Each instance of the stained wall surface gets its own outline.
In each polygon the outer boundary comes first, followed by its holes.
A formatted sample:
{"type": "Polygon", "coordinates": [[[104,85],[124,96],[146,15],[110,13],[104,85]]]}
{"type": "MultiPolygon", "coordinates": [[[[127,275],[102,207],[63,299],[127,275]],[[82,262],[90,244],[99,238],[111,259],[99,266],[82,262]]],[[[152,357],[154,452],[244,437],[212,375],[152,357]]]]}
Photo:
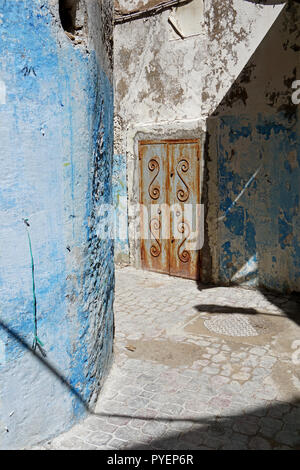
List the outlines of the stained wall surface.
{"type": "Polygon", "coordinates": [[[207,120],[207,144],[208,172],[211,176],[210,190],[210,217],[218,222],[211,225],[210,236],[216,233],[218,248],[213,255],[216,269],[213,275],[215,280],[226,284],[232,282],[261,286],[280,291],[300,291],[300,240],[299,236],[300,140],[299,105],[295,102],[293,83],[300,77],[299,37],[300,5],[296,2],[289,2],[281,11],[222,100],[207,120]],[[213,190],[217,186],[217,195],[213,190]]]}
{"type": "Polygon", "coordinates": [[[0,377],[0,449],[21,448],[39,442],[67,429],[84,415],[88,406],[93,407],[111,361],[113,333],[113,241],[104,236],[109,229],[99,210],[100,204],[112,204],[113,89],[112,84],[112,2],[101,0],[79,1],[76,21],[78,28],[73,34],[65,34],[59,18],[59,2],[55,0],[16,0],[0,2],[0,48],[1,54],[0,77],[0,138],[1,142],[0,161],[0,377]],[[31,349],[35,333],[32,269],[28,233],[31,240],[35,280],[37,336],[42,343],[46,358],[37,347],[36,355],[31,349]]]}
{"type": "Polygon", "coordinates": [[[114,154],[113,167],[112,189],[113,193],[114,215],[114,238],[115,260],[116,264],[124,265],[129,263],[129,252],[128,229],[128,215],[127,192],[127,175],[126,158],[124,154],[114,154]]]}
{"type": "MultiPolygon", "coordinates": [[[[143,138],[170,138],[197,137],[201,140],[204,158],[201,193],[205,211],[205,244],[202,251],[201,280],[223,284],[240,283],[266,287],[280,291],[300,291],[299,267],[299,106],[292,101],[294,80],[300,79],[299,62],[299,1],[259,0],[208,0],[202,3],[202,21],[198,19],[198,25],[193,24],[195,15],[191,15],[190,36],[187,16],[177,14],[176,9],[117,25],[115,31],[115,104],[117,117],[124,127],[115,133],[119,153],[127,154],[129,210],[138,198],[136,179],[136,141],[142,133],[143,138]]],[[[137,265],[138,252],[134,235],[135,223],[129,233],[132,262],[137,265]]]]}

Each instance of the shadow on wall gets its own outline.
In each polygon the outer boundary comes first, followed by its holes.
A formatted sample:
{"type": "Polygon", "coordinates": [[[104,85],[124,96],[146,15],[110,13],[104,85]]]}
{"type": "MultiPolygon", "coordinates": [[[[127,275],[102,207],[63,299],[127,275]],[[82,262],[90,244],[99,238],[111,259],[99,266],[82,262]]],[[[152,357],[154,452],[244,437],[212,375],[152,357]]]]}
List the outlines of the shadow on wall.
{"type": "Polygon", "coordinates": [[[89,408],[89,404],[79,392],[71,384],[51,362],[46,359],[46,353],[41,354],[37,351],[34,351],[29,343],[24,339],[6,323],[2,320],[0,320],[0,328],[6,332],[12,338],[26,351],[28,351],[40,361],[43,366],[57,379],[67,388],[78,402],[84,407],[86,411],[91,412],[93,411],[89,408]]]}
{"type": "MultiPolygon", "coordinates": [[[[210,181],[208,188],[209,205],[214,208],[217,215],[216,244],[219,248],[215,261],[219,269],[217,281],[224,285],[241,283],[283,292],[300,292],[300,219],[299,215],[300,161],[300,142],[299,105],[292,103],[293,82],[300,79],[299,57],[300,43],[299,25],[300,21],[300,2],[289,1],[286,5],[241,73],[213,114],[207,119],[206,162],[206,171],[210,181]],[[211,182],[216,174],[216,180],[211,182]]],[[[274,4],[283,2],[267,2],[263,4],[274,4]]]]}

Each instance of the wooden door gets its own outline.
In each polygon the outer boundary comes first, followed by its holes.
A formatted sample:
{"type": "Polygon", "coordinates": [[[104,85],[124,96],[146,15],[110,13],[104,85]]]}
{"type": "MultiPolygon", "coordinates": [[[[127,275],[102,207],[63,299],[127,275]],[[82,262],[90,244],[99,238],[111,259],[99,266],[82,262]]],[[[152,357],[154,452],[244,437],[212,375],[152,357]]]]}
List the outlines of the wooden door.
{"type": "Polygon", "coordinates": [[[141,253],[142,267],[145,269],[187,278],[197,279],[199,270],[199,251],[191,248],[191,238],[195,238],[195,217],[199,200],[200,183],[199,178],[199,141],[164,141],[158,142],[144,141],[139,143],[140,176],[141,228],[141,253]]]}
{"type": "Polygon", "coordinates": [[[167,144],[161,143],[154,143],[152,144],[140,144],[141,179],[140,183],[141,193],[141,250],[142,266],[146,269],[163,273],[169,273],[169,239],[163,237],[163,225],[167,219],[163,219],[162,209],[167,205],[168,189],[167,191],[168,179],[168,165],[167,144]]]}
{"type": "Polygon", "coordinates": [[[171,210],[170,213],[170,233],[171,231],[170,244],[169,271],[171,275],[194,279],[198,278],[198,265],[199,251],[194,249],[188,249],[188,246],[193,244],[194,233],[197,228],[196,219],[199,190],[200,190],[199,173],[199,144],[193,143],[173,143],[169,145],[169,164],[170,180],[169,201],[171,210]]]}

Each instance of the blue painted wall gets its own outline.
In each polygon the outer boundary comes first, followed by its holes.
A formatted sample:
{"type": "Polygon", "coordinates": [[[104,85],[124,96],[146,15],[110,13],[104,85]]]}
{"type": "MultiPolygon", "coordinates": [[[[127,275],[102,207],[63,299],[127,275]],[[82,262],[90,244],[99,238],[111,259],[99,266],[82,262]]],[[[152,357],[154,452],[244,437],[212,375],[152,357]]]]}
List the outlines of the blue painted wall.
{"type": "Polygon", "coordinates": [[[129,263],[129,251],[128,228],[127,192],[127,180],[126,157],[125,155],[121,155],[115,154],[113,162],[113,176],[112,180],[113,184],[113,188],[114,218],[115,244],[115,262],[119,264],[129,263]]]}
{"type": "Polygon", "coordinates": [[[113,332],[113,240],[100,236],[109,230],[107,219],[101,218],[99,208],[103,204],[112,204],[112,184],[113,96],[109,47],[103,34],[104,29],[111,31],[112,19],[112,5],[110,1],[103,2],[102,6],[93,1],[88,5],[89,21],[95,22],[99,37],[90,37],[80,46],[75,46],[65,34],[59,22],[58,2],[34,0],[6,1],[0,0],[0,48],[1,54],[0,77],[1,86],[0,109],[0,166],[1,170],[0,195],[0,448],[17,448],[39,442],[68,428],[85,414],[87,406],[93,406],[111,361],[113,332]],[[28,219],[35,267],[38,336],[43,343],[47,355],[44,359],[39,352],[33,356],[31,349],[34,336],[34,309],[30,252],[24,219],[28,219]]]}
{"type": "Polygon", "coordinates": [[[300,251],[299,210],[300,156],[298,150],[300,146],[299,130],[295,121],[289,122],[282,117],[280,126],[278,116],[266,117],[258,114],[256,123],[251,119],[232,116],[222,117],[219,138],[219,161],[218,165],[220,209],[219,229],[220,233],[220,276],[222,282],[241,282],[253,285],[262,285],[277,290],[297,290],[300,285],[300,251]]]}
{"type": "Polygon", "coordinates": [[[217,281],[223,284],[244,283],[254,286],[260,286],[279,291],[300,291],[300,140],[299,105],[292,102],[292,83],[300,77],[299,54],[300,43],[295,26],[300,20],[300,5],[289,4],[282,12],[212,117],[208,122],[210,142],[215,141],[215,150],[210,154],[211,168],[217,174],[217,187],[215,192],[211,188],[211,204],[217,205],[217,281]]]}

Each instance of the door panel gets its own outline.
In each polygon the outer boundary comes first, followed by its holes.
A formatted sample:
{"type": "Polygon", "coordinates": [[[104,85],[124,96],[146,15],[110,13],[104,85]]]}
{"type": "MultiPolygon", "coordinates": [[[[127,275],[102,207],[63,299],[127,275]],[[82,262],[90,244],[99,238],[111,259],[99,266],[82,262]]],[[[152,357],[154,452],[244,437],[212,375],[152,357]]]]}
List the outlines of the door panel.
{"type": "Polygon", "coordinates": [[[144,145],[140,144],[140,150],[141,186],[141,201],[142,206],[141,211],[141,246],[142,268],[163,273],[169,273],[169,240],[162,237],[165,223],[170,223],[164,217],[164,211],[161,209],[167,204],[168,188],[168,169],[167,144],[150,144],[144,145]]]}
{"type": "Polygon", "coordinates": [[[182,277],[196,279],[198,267],[198,251],[189,249],[196,226],[196,206],[199,202],[199,166],[198,143],[183,143],[181,144],[169,144],[169,150],[170,172],[170,187],[169,198],[171,211],[170,212],[171,220],[170,225],[171,229],[170,252],[170,274],[182,277]]]}
{"type": "Polygon", "coordinates": [[[195,141],[163,141],[161,142],[141,142],[139,148],[140,172],[141,176],[140,185],[140,201],[142,205],[141,216],[141,249],[142,267],[146,269],[192,279],[196,279],[198,275],[198,264],[199,252],[191,249],[189,242],[193,239],[193,233],[196,227],[195,222],[195,205],[199,203],[200,182],[199,177],[199,143],[195,141]]]}

